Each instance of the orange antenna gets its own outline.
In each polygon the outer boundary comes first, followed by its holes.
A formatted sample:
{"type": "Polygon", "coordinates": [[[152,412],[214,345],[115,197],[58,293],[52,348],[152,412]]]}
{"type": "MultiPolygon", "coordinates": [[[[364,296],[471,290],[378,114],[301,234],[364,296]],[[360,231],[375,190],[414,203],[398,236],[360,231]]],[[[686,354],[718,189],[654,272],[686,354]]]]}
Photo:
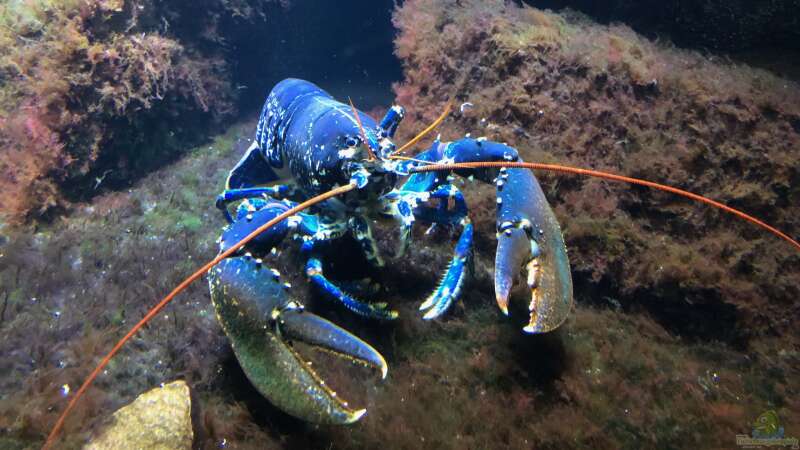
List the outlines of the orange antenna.
{"type": "Polygon", "coordinates": [[[285,219],[320,202],[354,189],[356,185],[351,183],[331,190],[310,199],[286,211],[273,219],[262,225],[224,252],[218,255],[187,278],[157,304],[121,339],[115,345],[86,379],[70,401],[53,428],[43,446],[43,450],[49,449],[53,444],[67,417],[84,393],[100,373],[125,344],[147,323],[154,317],[176,296],[180,293],[194,281],[200,278],[218,263],[234,253],[261,233],[285,219]]]}
{"type": "Polygon", "coordinates": [[[389,159],[394,159],[401,160],[417,162],[419,163],[428,165],[435,164],[435,162],[427,161],[410,157],[403,156],[397,155],[390,155],[389,159]]]}
{"type": "Polygon", "coordinates": [[[503,167],[514,168],[523,168],[581,175],[639,185],[685,197],[711,206],[720,209],[758,226],[786,241],[800,251],[800,243],[778,229],[748,214],[719,202],[697,194],[670,186],[641,179],[628,177],[605,172],[553,164],[518,162],[472,162],[470,163],[435,164],[413,168],[410,172],[421,172],[481,168],[499,168],[503,167]]]}
{"type": "Polygon", "coordinates": [[[375,155],[367,137],[361,121],[357,110],[354,105],[351,99],[348,96],[348,100],[359,129],[360,134],[362,138],[367,149],[370,161],[376,159],[375,155]]]}
{"type": "Polygon", "coordinates": [[[449,114],[451,110],[452,105],[452,101],[448,101],[442,114],[429,126],[393,153],[392,155],[396,155],[404,151],[415,144],[420,140],[426,135],[432,131],[439,125],[440,125],[449,114]]]}

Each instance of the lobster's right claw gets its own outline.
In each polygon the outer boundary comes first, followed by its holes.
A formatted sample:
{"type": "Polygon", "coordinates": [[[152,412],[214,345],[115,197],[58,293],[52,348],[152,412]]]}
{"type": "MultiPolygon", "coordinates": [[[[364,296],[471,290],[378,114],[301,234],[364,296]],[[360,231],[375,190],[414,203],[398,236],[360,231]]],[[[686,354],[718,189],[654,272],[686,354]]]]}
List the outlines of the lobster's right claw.
{"type": "Polygon", "coordinates": [[[359,420],[365,413],[366,409],[353,409],[331,389],[294,348],[291,341],[301,341],[313,347],[321,348],[345,359],[378,369],[385,378],[388,367],[383,357],[371,346],[335,324],[304,310],[300,304],[288,298],[274,271],[262,266],[261,261],[248,256],[227,258],[211,271],[209,279],[213,303],[221,324],[230,341],[240,365],[248,378],[261,394],[284,412],[306,421],[324,424],[348,424],[359,420]]]}
{"type": "Polygon", "coordinates": [[[546,333],[559,327],[566,319],[572,307],[572,283],[569,263],[560,227],[534,175],[527,169],[504,169],[500,170],[496,182],[498,194],[497,229],[498,244],[495,265],[495,289],[497,302],[503,313],[508,314],[508,298],[516,277],[524,264],[527,271],[527,285],[531,291],[530,320],[524,331],[531,333],[546,333]]]}

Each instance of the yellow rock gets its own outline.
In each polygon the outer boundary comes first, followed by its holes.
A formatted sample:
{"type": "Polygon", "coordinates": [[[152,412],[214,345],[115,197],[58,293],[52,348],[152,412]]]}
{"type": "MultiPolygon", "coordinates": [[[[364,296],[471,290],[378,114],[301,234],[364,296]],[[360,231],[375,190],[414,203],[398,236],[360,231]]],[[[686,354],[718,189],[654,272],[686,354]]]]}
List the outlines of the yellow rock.
{"type": "Polygon", "coordinates": [[[191,418],[191,403],[189,389],[184,381],[178,380],[140,395],[135,401],[115,412],[113,416],[113,422],[86,446],[83,450],[131,449],[176,450],[191,449],[193,438],[191,418]]]}

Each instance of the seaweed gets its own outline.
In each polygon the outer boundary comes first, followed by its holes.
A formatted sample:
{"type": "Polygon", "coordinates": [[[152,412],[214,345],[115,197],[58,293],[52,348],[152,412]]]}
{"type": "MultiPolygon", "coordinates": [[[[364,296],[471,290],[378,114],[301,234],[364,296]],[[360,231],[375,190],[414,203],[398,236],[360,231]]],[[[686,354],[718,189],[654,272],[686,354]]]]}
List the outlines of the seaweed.
{"type": "MultiPolygon", "coordinates": [[[[554,13],[498,0],[488,2],[415,0],[396,10],[393,23],[400,29],[395,52],[403,60],[405,80],[393,86],[399,102],[410,110],[402,131],[420,129],[440,112],[448,99],[475,105],[468,113],[457,113],[442,126],[444,140],[470,133],[516,146],[525,160],[566,163],[665,182],[705,194],[756,215],[792,234],[797,229],[798,168],[794,162],[800,152],[800,134],[792,125],[800,114],[800,88],[794,83],[758,69],[649,41],[622,25],[599,26],[577,12],[554,13]]],[[[578,284],[612,288],[600,296],[619,298],[626,308],[644,307],[678,333],[703,339],[702,328],[711,329],[714,337],[742,345],[755,334],[787,332],[786,316],[797,316],[795,279],[800,272],[800,259],[786,245],[731,218],[668,196],[626,186],[541,174],[542,179],[562,224],[578,284]],[[700,327],[684,327],[682,317],[708,317],[700,327]]]]}
{"type": "Polygon", "coordinates": [[[59,2],[47,0],[13,1],[0,5],[0,158],[0,186],[5,194],[0,201],[0,212],[7,222],[18,223],[37,218],[48,218],[97,193],[99,186],[117,188],[175,158],[180,151],[209,137],[209,132],[235,115],[236,94],[224,54],[224,38],[218,34],[218,21],[230,16],[249,21],[263,13],[268,0],[207,1],[202,7],[151,0],[74,0],[59,2]]]}
{"type": "MultiPolygon", "coordinates": [[[[173,164],[162,173],[144,178],[140,188],[126,193],[111,192],[37,232],[19,228],[7,228],[0,252],[0,301],[5,297],[4,319],[0,324],[3,353],[0,382],[0,435],[26,442],[40,442],[56,418],[52,405],[58,405],[75,388],[99,355],[113,344],[119,331],[129,326],[157,296],[195,268],[198,261],[212,256],[220,219],[209,211],[208,202],[222,186],[229,167],[235,162],[243,144],[236,141],[244,128],[237,127],[201,148],[190,150],[191,160],[173,164]],[[189,195],[169,196],[172,191],[189,195]]],[[[176,373],[199,386],[214,383],[215,364],[207,359],[225,353],[221,333],[208,303],[205,287],[199,283],[176,310],[171,310],[133,343],[133,351],[112,362],[99,387],[88,394],[86,408],[69,420],[72,426],[89,421],[94,411],[116,407],[146,388],[160,383],[165,376],[176,373]],[[207,350],[186,352],[187,348],[207,350]]],[[[74,435],[63,444],[68,448],[78,445],[81,435],[74,435]]]]}

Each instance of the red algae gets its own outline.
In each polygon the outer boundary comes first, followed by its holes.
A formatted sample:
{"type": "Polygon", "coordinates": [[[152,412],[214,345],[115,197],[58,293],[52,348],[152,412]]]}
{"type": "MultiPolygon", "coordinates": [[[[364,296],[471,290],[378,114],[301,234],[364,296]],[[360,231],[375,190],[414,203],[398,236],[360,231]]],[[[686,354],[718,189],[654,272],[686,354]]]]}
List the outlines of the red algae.
{"type": "Polygon", "coordinates": [[[178,146],[208,138],[207,129],[230,118],[235,111],[235,94],[226,60],[221,58],[217,22],[230,15],[246,18],[257,15],[264,0],[206,2],[199,10],[152,0],[82,0],[66,1],[34,0],[0,5],[0,71],[4,80],[0,88],[0,185],[4,194],[0,200],[0,213],[7,222],[18,223],[37,218],[49,217],[69,206],[73,200],[91,196],[98,186],[92,180],[116,180],[117,184],[135,177],[175,157],[178,146]]]}

